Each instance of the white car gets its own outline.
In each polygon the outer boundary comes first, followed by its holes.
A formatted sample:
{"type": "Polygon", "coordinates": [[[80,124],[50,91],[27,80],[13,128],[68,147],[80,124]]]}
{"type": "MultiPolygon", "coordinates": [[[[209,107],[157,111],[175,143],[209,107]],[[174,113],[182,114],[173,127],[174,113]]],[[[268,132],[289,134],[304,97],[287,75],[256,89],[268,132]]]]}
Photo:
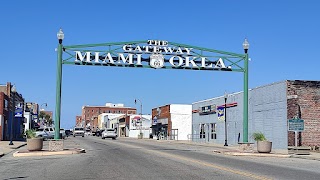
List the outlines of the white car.
{"type": "Polygon", "coordinates": [[[60,129],[61,139],[65,139],[66,138],[66,134],[64,129],[62,128],[60,129]]]}
{"type": "Polygon", "coordinates": [[[117,137],[117,134],[115,129],[109,128],[107,129],[105,129],[102,133],[101,135],[102,139],[108,138],[112,138],[114,141],[117,137]]]}
{"type": "Polygon", "coordinates": [[[84,137],[85,131],[83,127],[75,127],[73,131],[73,135],[74,137],[79,136],[80,136],[84,137]]]}
{"type": "Polygon", "coordinates": [[[45,139],[53,139],[54,137],[55,132],[53,127],[41,127],[43,128],[39,128],[35,133],[36,133],[36,137],[41,137],[45,139]]]}

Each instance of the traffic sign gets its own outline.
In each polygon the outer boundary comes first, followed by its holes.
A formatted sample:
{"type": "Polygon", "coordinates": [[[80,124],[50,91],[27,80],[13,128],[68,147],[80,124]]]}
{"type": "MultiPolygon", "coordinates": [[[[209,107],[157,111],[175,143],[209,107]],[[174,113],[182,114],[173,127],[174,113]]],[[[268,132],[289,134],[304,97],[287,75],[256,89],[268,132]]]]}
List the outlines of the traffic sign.
{"type": "Polygon", "coordinates": [[[288,120],[288,131],[304,131],[304,120],[300,119],[292,119],[288,120]]]}

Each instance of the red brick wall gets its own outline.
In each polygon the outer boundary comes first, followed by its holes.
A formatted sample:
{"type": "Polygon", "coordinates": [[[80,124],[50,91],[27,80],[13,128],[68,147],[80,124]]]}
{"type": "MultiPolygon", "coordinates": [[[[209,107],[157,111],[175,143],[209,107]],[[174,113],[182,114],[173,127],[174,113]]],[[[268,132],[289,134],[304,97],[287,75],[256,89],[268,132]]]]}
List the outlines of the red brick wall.
{"type": "MultiPolygon", "coordinates": [[[[0,92],[0,115],[3,115],[4,107],[4,93],[2,92],[0,92]]],[[[4,125],[4,121],[3,124],[0,125],[0,139],[1,141],[3,136],[2,133],[2,128],[4,125]]],[[[0,120],[1,122],[1,118],[0,120]]]]}
{"type": "MultiPolygon", "coordinates": [[[[301,81],[297,80],[295,81],[287,81],[287,95],[297,95],[287,101],[288,108],[287,119],[292,119],[295,115],[299,114],[299,105],[300,107],[301,117],[304,121],[305,125],[304,130],[299,136],[299,142],[298,140],[299,145],[306,146],[320,146],[320,81],[301,81]]],[[[288,132],[288,145],[293,147],[295,138],[293,132],[288,132]]]]}
{"type": "Polygon", "coordinates": [[[136,110],[135,108],[117,107],[98,106],[91,106],[93,107],[88,106],[84,106],[82,110],[82,117],[86,122],[87,125],[94,117],[98,117],[99,114],[105,113],[109,113],[110,110],[110,113],[119,114],[136,114],[136,110]]]}
{"type": "Polygon", "coordinates": [[[81,124],[82,120],[82,116],[76,116],[76,123],[75,124],[76,126],[81,124]]]}
{"type": "Polygon", "coordinates": [[[0,92],[0,114],[3,115],[4,107],[4,93],[2,92],[0,92]]]}
{"type": "Polygon", "coordinates": [[[157,116],[158,119],[167,118],[168,118],[168,134],[169,136],[172,128],[172,124],[170,112],[170,105],[167,105],[159,107],[160,111],[161,110],[160,114],[158,114],[157,108],[153,108],[152,111],[152,120],[153,118],[153,117],[157,116]]]}
{"type": "MultiPolygon", "coordinates": [[[[5,125],[6,121],[8,118],[8,111],[4,109],[5,107],[5,100],[8,100],[8,96],[3,92],[0,92],[0,113],[3,117],[4,120],[0,127],[0,139],[1,141],[4,137],[6,132],[5,126],[6,127],[5,125]],[[4,132],[3,130],[4,128],[4,132]],[[2,133],[3,131],[3,135],[2,133]]],[[[8,105],[9,107],[9,104],[8,105]]]]}

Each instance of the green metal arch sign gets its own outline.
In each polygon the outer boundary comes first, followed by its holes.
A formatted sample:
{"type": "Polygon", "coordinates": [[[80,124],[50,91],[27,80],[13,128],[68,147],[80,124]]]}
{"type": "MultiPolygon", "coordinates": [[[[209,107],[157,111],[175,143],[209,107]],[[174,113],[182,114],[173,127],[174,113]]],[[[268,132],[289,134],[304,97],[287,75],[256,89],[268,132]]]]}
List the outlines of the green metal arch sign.
{"type": "Polygon", "coordinates": [[[199,70],[231,71],[240,72],[244,72],[243,63],[246,57],[245,55],[221,51],[205,48],[161,40],[147,40],[143,41],[117,42],[113,43],[91,44],[83,45],[63,46],[63,51],[67,55],[62,64],[81,65],[105,66],[128,67],[137,67],[161,69],[176,69],[199,70]]]}
{"type": "Polygon", "coordinates": [[[246,39],[243,45],[246,54],[240,54],[188,45],[171,42],[164,40],[151,40],[137,41],[91,44],[63,46],[62,42],[64,35],[61,28],[57,35],[59,42],[57,52],[58,56],[57,61],[56,101],[55,118],[55,139],[60,139],[59,135],[60,129],[61,101],[62,64],[73,65],[108,66],[123,67],[153,68],[156,69],[178,69],[195,70],[218,71],[223,71],[244,72],[244,87],[243,132],[243,142],[248,142],[248,53],[247,53],[249,45],[246,39]]]}

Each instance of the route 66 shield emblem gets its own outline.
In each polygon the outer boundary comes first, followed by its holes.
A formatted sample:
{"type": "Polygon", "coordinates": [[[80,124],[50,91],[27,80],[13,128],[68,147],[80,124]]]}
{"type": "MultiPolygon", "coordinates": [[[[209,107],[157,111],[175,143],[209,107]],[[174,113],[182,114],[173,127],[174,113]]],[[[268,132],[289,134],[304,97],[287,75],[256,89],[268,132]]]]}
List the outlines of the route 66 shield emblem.
{"type": "Polygon", "coordinates": [[[154,68],[162,68],[164,65],[164,56],[161,54],[152,54],[150,57],[150,66],[154,68]]]}

